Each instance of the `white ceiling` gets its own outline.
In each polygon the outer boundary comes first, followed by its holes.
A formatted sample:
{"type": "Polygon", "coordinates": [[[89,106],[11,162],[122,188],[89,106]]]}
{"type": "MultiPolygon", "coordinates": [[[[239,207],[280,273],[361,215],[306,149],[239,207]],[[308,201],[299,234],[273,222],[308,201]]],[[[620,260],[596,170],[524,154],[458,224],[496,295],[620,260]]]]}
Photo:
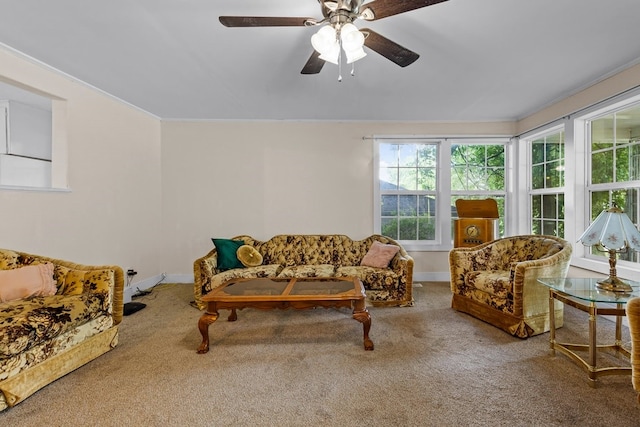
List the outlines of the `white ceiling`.
{"type": "Polygon", "coordinates": [[[319,75],[300,75],[300,71],[311,54],[310,37],[318,28],[308,27],[226,28],[217,21],[219,15],[322,17],[317,0],[55,0],[0,0],[0,42],[163,119],[476,121],[520,119],[615,72],[640,61],[640,0],[453,0],[369,23],[356,21],[360,28],[365,26],[422,55],[415,63],[403,69],[372,51],[356,64],[356,77],[350,77],[348,66],[343,69],[343,82],[337,82],[338,67],[327,63],[319,75]]]}

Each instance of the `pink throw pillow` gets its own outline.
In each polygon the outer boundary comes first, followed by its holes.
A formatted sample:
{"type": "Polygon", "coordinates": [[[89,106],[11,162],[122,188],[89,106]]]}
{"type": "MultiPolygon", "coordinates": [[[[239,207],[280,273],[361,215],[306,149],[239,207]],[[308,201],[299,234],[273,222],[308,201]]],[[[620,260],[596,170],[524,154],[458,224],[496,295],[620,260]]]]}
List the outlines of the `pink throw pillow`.
{"type": "Polygon", "coordinates": [[[362,260],[361,262],[361,266],[367,266],[381,268],[387,268],[390,262],[400,249],[398,245],[384,244],[377,241],[374,241],[369,250],[362,260]]]}
{"type": "Polygon", "coordinates": [[[7,302],[15,300],[24,299],[33,296],[46,296],[55,295],[57,290],[55,281],[53,280],[54,267],[53,263],[44,263],[8,270],[0,270],[0,302],[7,302]]]}

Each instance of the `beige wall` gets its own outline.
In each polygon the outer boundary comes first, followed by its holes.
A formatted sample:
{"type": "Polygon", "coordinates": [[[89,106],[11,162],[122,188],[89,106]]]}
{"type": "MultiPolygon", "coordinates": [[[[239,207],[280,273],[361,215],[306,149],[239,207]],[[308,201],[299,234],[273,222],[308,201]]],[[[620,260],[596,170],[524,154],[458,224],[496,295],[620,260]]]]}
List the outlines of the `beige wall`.
{"type": "MultiPolygon", "coordinates": [[[[447,134],[510,135],[514,130],[511,123],[445,123],[305,122],[168,122],[162,124],[163,228],[167,247],[172,247],[171,256],[165,264],[167,270],[174,273],[191,273],[193,260],[212,249],[211,237],[230,237],[246,233],[263,241],[277,234],[298,233],[302,234],[329,233],[346,234],[355,239],[361,239],[373,233],[373,141],[362,138],[374,135],[443,135],[447,134]]],[[[447,253],[416,253],[416,272],[442,272],[447,253]]]]}
{"type": "Polygon", "coordinates": [[[640,86],[640,63],[602,80],[596,84],[589,87],[555,103],[517,122],[517,134],[521,134],[531,130],[537,127],[569,115],[616,95],[640,86]]]}
{"type": "Polygon", "coordinates": [[[0,204],[2,215],[0,223],[0,247],[40,254],[86,264],[114,264],[139,270],[139,277],[150,277],[162,271],[160,236],[161,221],[160,142],[160,123],[158,119],[30,61],[12,52],[0,48],[0,78],[19,82],[24,85],[65,100],[67,115],[66,122],[69,192],[24,191],[0,189],[0,204]]]}

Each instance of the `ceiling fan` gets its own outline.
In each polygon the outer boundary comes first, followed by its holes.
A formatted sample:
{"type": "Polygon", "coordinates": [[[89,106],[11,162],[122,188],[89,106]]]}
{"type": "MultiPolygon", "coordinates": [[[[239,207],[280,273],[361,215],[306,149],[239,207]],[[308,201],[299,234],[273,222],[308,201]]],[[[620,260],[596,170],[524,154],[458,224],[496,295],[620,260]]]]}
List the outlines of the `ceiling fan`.
{"type": "Polygon", "coordinates": [[[375,0],[362,4],[364,0],[319,0],[324,18],[320,20],[308,17],[262,17],[240,16],[220,16],[219,20],[225,27],[266,27],[289,26],[323,26],[312,38],[313,52],[300,73],[305,74],[318,74],[326,61],[339,64],[342,56],[340,49],[344,50],[349,64],[367,55],[362,49],[363,45],[402,67],[410,65],[419,58],[418,54],[390,40],[368,28],[358,30],[352,23],[357,20],[373,21],[443,2],[448,0],[375,0]]]}

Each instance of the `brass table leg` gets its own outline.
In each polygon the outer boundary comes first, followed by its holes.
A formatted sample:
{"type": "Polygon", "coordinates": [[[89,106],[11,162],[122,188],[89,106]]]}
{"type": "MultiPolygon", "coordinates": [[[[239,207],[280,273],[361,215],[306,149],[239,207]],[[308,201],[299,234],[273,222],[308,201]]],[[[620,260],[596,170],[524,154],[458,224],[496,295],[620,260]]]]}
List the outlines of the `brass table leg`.
{"type": "Polygon", "coordinates": [[[549,291],[549,312],[550,334],[550,347],[552,351],[552,354],[555,354],[555,310],[554,297],[554,293],[551,288],[549,291]]]}
{"type": "Polygon", "coordinates": [[[596,310],[596,306],[594,302],[591,302],[589,308],[589,384],[592,388],[596,386],[597,376],[596,363],[597,354],[596,331],[596,323],[597,319],[596,310]]]}
{"type": "MultiPolygon", "coordinates": [[[[623,343],[622,342],[622,316],[618,315],[617,314],[616,318],[615,343],[616,353],[620,354],[622,347],[623,343]]],[[[617,309],[620,310],[624,310],[624,308],[623,304],[619,303],[617,305],[617,309]]]]}

